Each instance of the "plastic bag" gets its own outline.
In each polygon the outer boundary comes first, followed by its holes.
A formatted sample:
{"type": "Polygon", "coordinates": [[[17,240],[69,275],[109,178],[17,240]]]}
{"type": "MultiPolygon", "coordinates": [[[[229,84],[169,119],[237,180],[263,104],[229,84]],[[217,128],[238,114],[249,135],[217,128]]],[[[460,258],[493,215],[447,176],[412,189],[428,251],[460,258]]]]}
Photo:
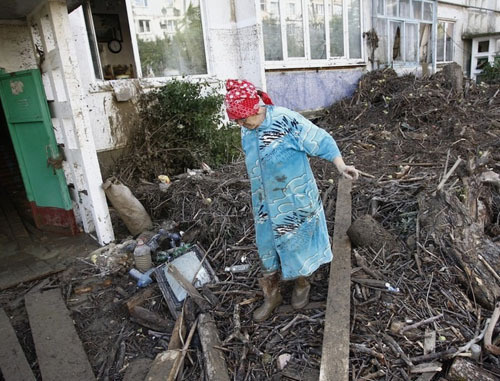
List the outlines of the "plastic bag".
{"type": "Polygon", "coordinates": [[[152,228],[152,222],[150,217],[141,203],[132,193],[128,187],[123,184],[117,179],[114,176],[106,180],[102,186],[109,200],[118,213],[120,217],[124,222],[131,234],[136,235],[144,231],[152,228]]]}

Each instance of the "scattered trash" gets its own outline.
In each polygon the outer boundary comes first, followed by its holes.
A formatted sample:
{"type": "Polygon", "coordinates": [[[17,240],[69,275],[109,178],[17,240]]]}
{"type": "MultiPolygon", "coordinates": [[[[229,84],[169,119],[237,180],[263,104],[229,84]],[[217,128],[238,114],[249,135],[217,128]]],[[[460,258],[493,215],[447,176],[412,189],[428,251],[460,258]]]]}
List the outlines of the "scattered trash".
{"type": "Polygon", "coordinates": [[[251,267],[250,264],[243,264],[241,265],[234,265],[229,267],[225,267],[225,271],[228,272],[234,273],[247,272],[250,268],[251,267]]]}
{"type": "Polygon", "coordinates": [[[159,187],[160,191],[165,192],[167,191],[171,184],[171,181],[169,177],[165,175],[159,175],[158,178],[160,181],[159,187]]]}
{"type": "Polygon", "coordinates": [[[277,361],[277,365],[279,370],[283,370],[292,357],[291,354],[282,354],[278,357],[277,361]]]}
{"type": "Polygon", "coordinates": [[[183,254],[184,254],[191,250],[192,246],[191,244],[182,244],[182,245],[178,247],[174,247],[168,250],[164,251],[157,251],[155,260],[157,264],[158,263],[169,262],[183,254]]]}
{"type": "Polygon", "coordinates": [[[138,270],[142,272],[146,272],[147,270],[151,269],[152,265],[151,252],[151,248],[140,239],[137,240],[137,245],[134,250],[134,256],[135,264],[138,270]]]}
{"type": "Polygon", "coordinates": [[[134,249],[137,243],[133,240],[129,239],[119,244],[111,243],[94,251],[87,257],[89,261],[101,269],[102,272],[109,273],[114,273],[129,265],[130,259],[130,255],[134,249]]]}
{"type": "Polygon", "coordinates": [[[478,361],[480,357],[481,353],[481,346],[477,344],[472,344],[470,348],[471,352],[471,357],[473,360],[478,361]]]}
{"type": "Polygon", "coordinates": [[[138,281],[137,284],[140,287],[144,287],[152,283],[153,279],[152,280],[151,275],[155,270],[156,269],[152,268],[143,273],[138,270],[134,268],[133,268],[129,270],[129,274],[138,281]]]}
{"type": "MultiPolygon", "coordinates": [[[[193,245],[188,252],[181,255],[169,262],[163,264],[157,267],[154,272],[157,282],[172,315],[177,317],[182,307],[182,302],[188,294],[187,291],[172,274],[168,270],[168,266],[173,266],[188,282],[196,287],[200,287],[208,283],[217,283],[218,279],[215,273],[202,251],[197,245],[193,245]]],[[[183,247],[177,248],[182,249],[183,247]]]]}
{"type": "Polygon", "coordinates": [[[396,287],[397,288],[392,287],[390,283],[387,282],[386,281],[385,286],[387,290],[387,291],[397,293],[401,290],[400,289],[396,287]]]}

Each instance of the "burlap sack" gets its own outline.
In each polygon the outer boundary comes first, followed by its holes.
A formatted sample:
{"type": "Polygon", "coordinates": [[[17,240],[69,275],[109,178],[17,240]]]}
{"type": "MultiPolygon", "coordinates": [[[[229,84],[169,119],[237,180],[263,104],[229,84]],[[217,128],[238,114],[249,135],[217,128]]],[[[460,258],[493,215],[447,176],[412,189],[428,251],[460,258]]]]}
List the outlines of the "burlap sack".
{"type": "Polygon", "coordinates": [[[141,203],[132,193],[129,188],[114,177],[111,177],[106,180],[102,186],[109,200],[127,227],[131,234],[136,235],[144,231],[152,228],[152,222],[150,217],[141,203]]]}

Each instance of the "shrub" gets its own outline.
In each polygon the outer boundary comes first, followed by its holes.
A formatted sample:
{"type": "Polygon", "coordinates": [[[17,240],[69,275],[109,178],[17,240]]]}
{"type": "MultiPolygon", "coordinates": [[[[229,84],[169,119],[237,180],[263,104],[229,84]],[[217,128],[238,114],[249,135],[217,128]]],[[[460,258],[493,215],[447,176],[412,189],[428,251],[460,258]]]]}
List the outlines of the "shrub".
{"type": "Polygon", "coordinates": [[[207,82],[189,82],[181,80],[172,80],[162,87],[144,94],[139,99],[140,110],[139,114],[140,122],[132,137],[130,149],[119,165],[121,167],[119,176],[127,181],[132,177],[154,181],[159,174],[172,175],[184,172],[186,168],[199,168],[202,161],[214,167],[230,162],[240,153],[240,134],[239,129],[225,123],[222,112],[223,96],[207,82]]]}

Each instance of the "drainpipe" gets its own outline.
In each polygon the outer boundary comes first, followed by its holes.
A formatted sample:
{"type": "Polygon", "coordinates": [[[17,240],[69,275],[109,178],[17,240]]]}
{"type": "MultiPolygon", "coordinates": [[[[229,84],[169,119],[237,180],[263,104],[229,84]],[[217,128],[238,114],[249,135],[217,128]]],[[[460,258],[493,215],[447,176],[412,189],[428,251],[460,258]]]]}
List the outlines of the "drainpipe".
{"type": "MultiPolygon", "coordinates": [[[[372,0],[371,2],[372,14],[372,26],[371,24],[372,29],[376,31],[378,36],[378,31],[376,30],[377,20],[377,10],[375,6],[375,0],[372,0]]],[[[375,57],[373,54],[373,59],[371,63],[371,69],[372,71],[376,69],[375,64],[375,57]]],[[[380,36],[379,39],[380,41],[380,36]]]]}
{"type": "Polygon", "coordinates": [[[432,74],[435,74],[437,70],[437,24],[438,16],[437,18],[438,8],[438,1],[436,1],[434,10],[433,14],[432,35],[431,40],[432,38],[432,74]]]}

